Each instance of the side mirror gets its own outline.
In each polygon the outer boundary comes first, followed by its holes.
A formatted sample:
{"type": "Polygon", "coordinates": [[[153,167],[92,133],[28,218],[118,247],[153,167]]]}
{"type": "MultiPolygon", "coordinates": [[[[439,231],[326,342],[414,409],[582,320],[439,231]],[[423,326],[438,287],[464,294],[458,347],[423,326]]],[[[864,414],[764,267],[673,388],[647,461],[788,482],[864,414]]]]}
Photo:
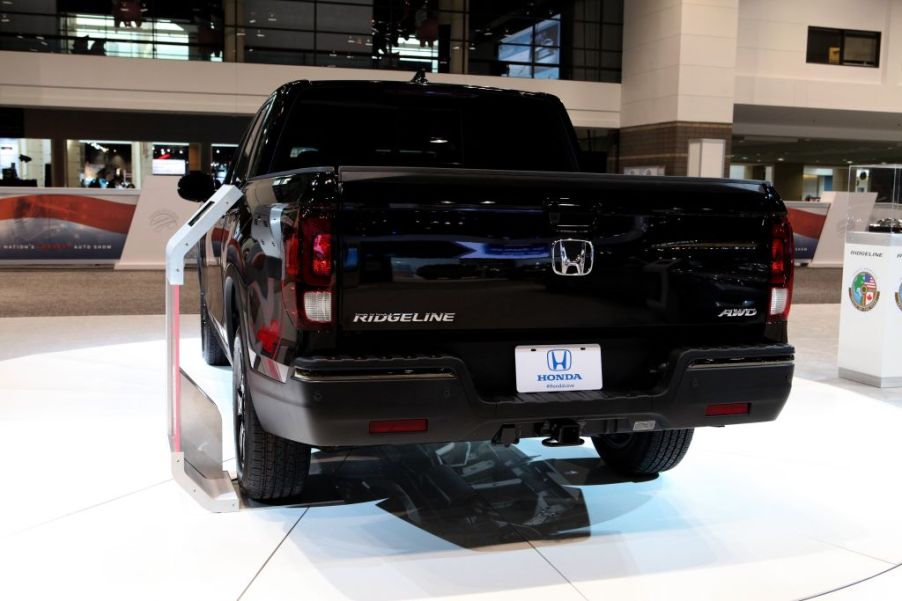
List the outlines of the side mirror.
{"type": "Polygon", "coordinates": [[[178,192],[179,196],[186,200],[197,202],[202,202],[207,200],[214,194],[215,188],[214,179],[209,175],[200,171],[192,171],[180,178],[178,184],[178,192]]]}

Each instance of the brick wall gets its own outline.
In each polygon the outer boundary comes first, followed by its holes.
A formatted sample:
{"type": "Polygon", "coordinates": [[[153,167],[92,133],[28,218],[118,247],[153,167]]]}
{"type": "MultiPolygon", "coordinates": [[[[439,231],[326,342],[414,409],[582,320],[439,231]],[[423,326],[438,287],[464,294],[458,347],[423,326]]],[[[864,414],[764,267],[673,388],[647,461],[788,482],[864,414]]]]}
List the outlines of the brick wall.
{"type": "Polygon", "coordinates": [[[687,171],[689,140],[700,138],[713,138],[725,140],[724,176],[728,174],[731,149],[732,125],[720,123],[686,122],[669,122],[656,124],[621,128],[619,136],[619,173],[626,167],[655,166],[664,165],[666,175],[686,175],[687,171]]]}

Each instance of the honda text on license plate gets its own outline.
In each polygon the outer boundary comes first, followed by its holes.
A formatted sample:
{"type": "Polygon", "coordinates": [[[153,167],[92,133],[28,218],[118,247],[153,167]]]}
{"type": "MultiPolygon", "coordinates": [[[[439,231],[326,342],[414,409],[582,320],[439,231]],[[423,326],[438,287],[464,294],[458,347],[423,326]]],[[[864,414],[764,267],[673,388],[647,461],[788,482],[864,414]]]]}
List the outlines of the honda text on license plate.
{"type": "Polygon", "coordinates": [[[600,390],[602,386],[601,353],[599,345],[593,344],[580,345],[538,346],[519,346],[515,348],[515,361],[517,392],[551,392],[585,390],[600,390]]]}

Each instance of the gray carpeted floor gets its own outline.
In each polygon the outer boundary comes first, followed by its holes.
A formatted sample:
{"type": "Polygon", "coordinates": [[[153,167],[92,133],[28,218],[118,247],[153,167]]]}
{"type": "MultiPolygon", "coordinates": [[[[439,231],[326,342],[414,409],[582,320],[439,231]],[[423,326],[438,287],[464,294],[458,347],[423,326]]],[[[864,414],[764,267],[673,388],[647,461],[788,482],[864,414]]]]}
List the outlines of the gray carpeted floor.
{"type": "MultiPolygon", "coordinates": [[[[158,314],[165,313],[165,280],[163,271],[117,271],[107,268],[38,268],[32,269],[7,269],[0,271],[0,317],[158,314]]],[[[189,271],[185,276],[185,282],[180,295],[181,313],[199,313],[199,294],[196,271],[189,271]]]]}
{"type": "Polygon", "coordinates": [[[839,303],[841,299],[842,268],[813,268],[801,267],[795,269],[795,280],[793,294],[793,303],[812,304],[822,304],[839,303]]]}
{"type": "MultiPolygon", "coordinates": [[[[0,317],[159,314],[164,314],[164,279],[162,271],[115,271],[111,269],[36,268],[0,270],[0,317]]],[[[841,269],[821,269],[799,268],[796,272],[794,303],[838,303],[840,299],[841,269]]],[[[193,271],[186,275],[181,294],[182,313],[197,313],[199,305],[197,278],[193,271]]]]}

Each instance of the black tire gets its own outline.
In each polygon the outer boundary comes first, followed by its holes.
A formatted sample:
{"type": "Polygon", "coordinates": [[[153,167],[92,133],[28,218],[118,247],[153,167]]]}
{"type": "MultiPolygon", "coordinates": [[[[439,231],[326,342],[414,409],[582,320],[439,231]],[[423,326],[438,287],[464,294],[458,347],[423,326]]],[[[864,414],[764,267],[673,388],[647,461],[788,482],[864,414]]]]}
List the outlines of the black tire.
{"type": "Polygon", "coordinates": [[[671,469],[680,463],[689,448],[693,435],[694,429],[673,430],[592,436],[593,443],[600,456],[611,469],[619,473],[631,475],[652,475],[671,469]]]}
{"type": "Polygon", "coordinates": [[[205,302],[201,299],[200,313],[201,345],[203,358],[208,365],[217,366],[224,366],[229,364],[228,356],[222,347],[221,343],[208,314],[205,302]]]}
{"type": "Polygon", "coordinates": [[[246,376],[247,366],[241,336],[236,335],[233,347],[233,412],[238,483],[242,491],[252,499],[268,501],[298,496],[302,491],[309,471],[311,451],[309,446],[276,436],[263,430],[255,411],[246,376]]]}

